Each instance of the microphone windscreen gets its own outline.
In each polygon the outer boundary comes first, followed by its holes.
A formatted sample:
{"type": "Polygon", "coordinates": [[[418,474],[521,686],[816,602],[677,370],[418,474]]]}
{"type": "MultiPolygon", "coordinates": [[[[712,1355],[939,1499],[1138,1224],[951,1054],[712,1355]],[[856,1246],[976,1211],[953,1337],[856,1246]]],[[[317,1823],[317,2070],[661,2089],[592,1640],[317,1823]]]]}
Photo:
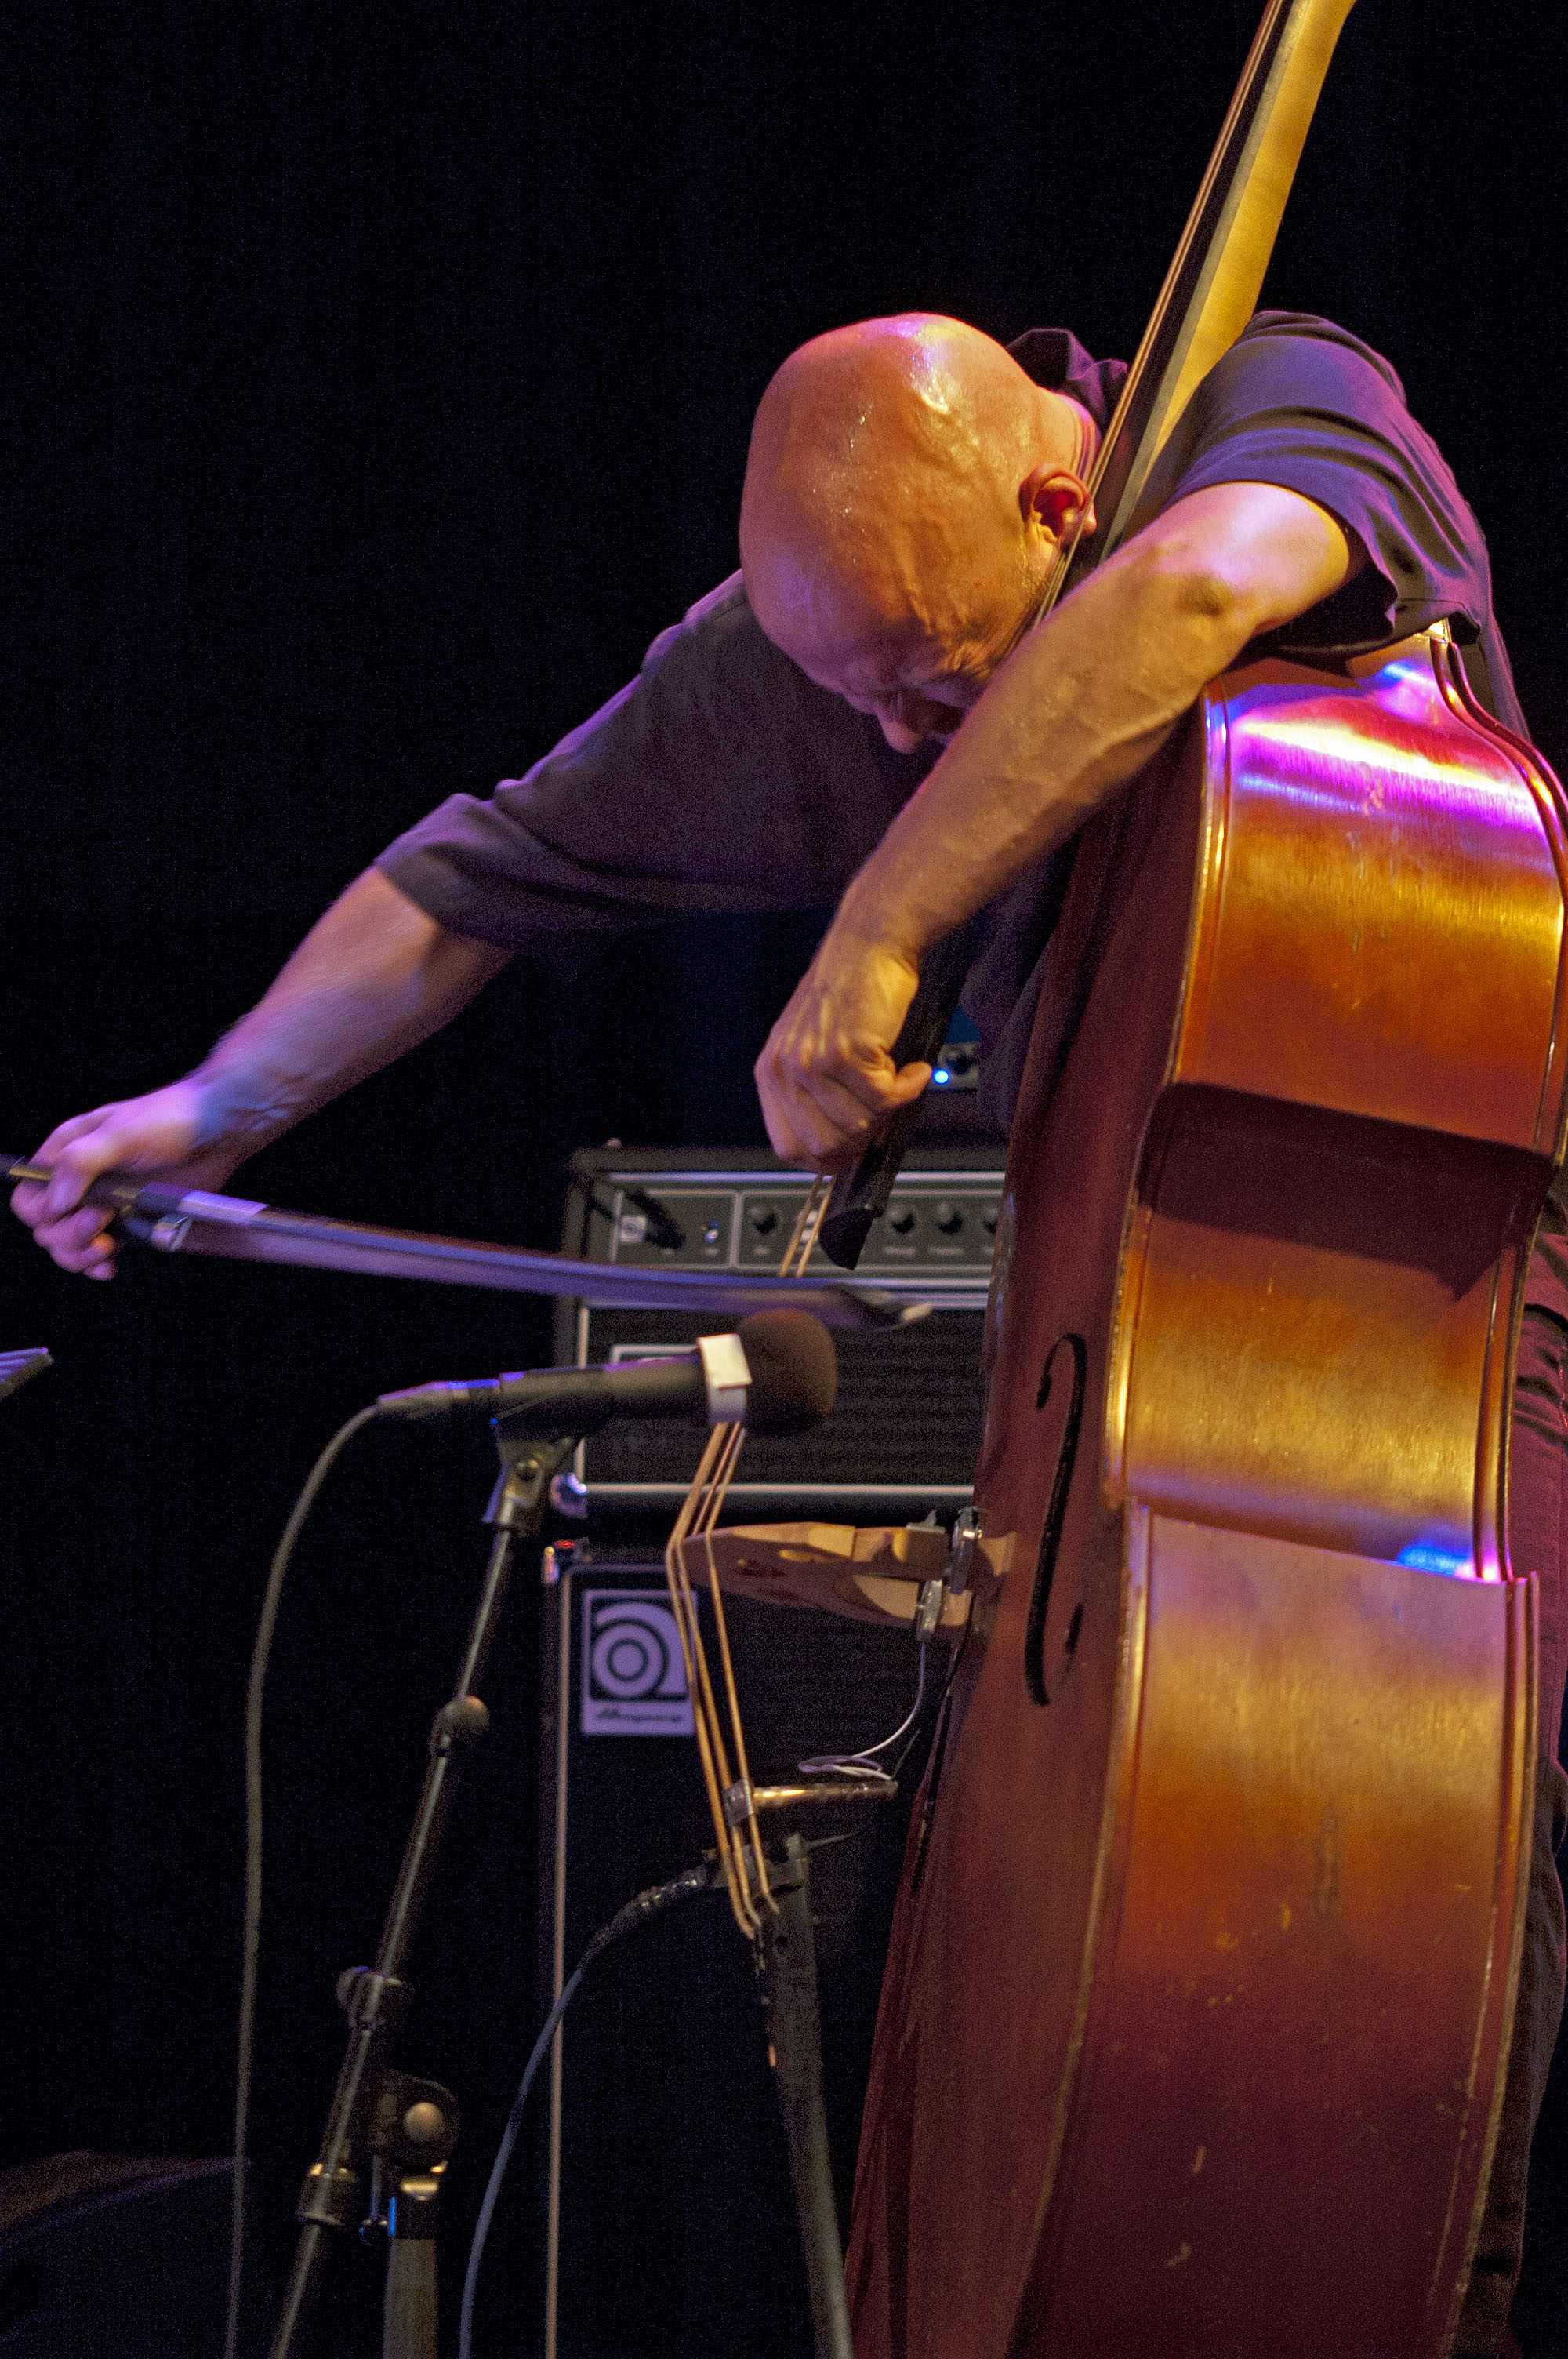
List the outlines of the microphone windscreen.
{"type": "Polygon", "coordinates": [[[817,1318],[801,1310],[782,1307],[755,1313],[741,1321],[738,1331],[752,1375],[745,1422],[753,1433],[784,1436],[800,1434],[817,1425],[833,1408],[837,1387],[836,1353],[829,1332],[817,1318]]]}

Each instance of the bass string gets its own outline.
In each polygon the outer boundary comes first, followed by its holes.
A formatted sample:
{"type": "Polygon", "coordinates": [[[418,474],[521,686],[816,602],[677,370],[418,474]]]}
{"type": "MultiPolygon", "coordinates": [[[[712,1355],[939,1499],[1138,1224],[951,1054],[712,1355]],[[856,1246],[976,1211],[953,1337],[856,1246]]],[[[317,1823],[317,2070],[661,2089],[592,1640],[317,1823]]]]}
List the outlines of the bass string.
{"type": "Polygon", "coordinates": [[[685,1563],[684,1544],[708,1490],[712,1474],[730,1440],[732,1429],[719,1425],[710,1432],[696,1475],[676,1519],[665,1554],[666,1580],[680,1640],[700,1767],[727,1892],[740,1930],[749,1941],[756,1940],[762,1927],[751,1894],[751,1881],[736,1830],[730,1823],[724,1800],[730,1779],[721,1731],[712,1706],[712,1690],[694,1596],[685,1563]]]}
{"type": "MultiPolygon", "coordinates": [[[[751,1776],[740,1700],[712,1539],[747,1430],[740,1424],[713,1427],[687,1494],[675,1520],[665,1553],[666,1579],[680,1639],[704,1784],[732,1913],[745,1940],[755,1944],[762,1930],[761,1907],[777,1913],[767,1874],[751,1776]],[[723,1701],[721,1715],[687,1561],[689,1543],[700,1544],[705,1557],[723,1701]]],[[[828,1200],[830,1180],[820,1173],[812,1181],[784,1251],[779,1275],[799,1275],[808,1262],[828,1200]]]]}
{"type": "Polygon", "coordinates": [[[731,1908],[742,1935],[753,1943],[762,1932],[758,1903],[773,1908],[746,1760],[732,1662],[721,1613],[715,1617],[729,1719],[729,1745],[709,1667],[687,1564],[687,1544],[708,1538],[721,1506],[744,1435],[744,1427],[724,1425],[713,1430],[699,1469],[673,1529],[665,1555],[666,1576],[680,1633],[705,1786],[731,1908]],[[736,1774],[730,1771],[730,1745],[736,1749],[736,1774]]]}
{"type": "Polygon", "coordinates": [[[786,1277],[803,1273],[814,1247],[827,1203],[831,1182],[826,1174],[818,1173],[815,1177],[794,1226],[780,1264],[779,1275],[786,1277]]]}
{"type": "Polygon", "coordinates": [[[743,1425],[730,1428],[693,1535],[703,1543],[707,1560],[716,1640],[736,1766],[736,1779],[726,1794],[727,1816],[733,1815],[744,1826],[750,1859],[754,1865],[758,1899],[776,1914],[776,1905],[771,1892],[749,1767],[736,1680],[717,1575],[712,1536],[746,1434],[743,1425]]]}

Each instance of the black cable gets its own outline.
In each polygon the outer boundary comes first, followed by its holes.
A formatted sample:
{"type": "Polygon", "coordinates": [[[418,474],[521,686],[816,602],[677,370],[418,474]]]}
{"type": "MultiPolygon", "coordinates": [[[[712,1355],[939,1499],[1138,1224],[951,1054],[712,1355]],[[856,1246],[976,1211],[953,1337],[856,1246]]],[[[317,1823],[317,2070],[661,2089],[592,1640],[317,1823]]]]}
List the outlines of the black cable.
{"type": "MultiPolygon", "coordinates": [[[[647,1223],[647,1242],[668,1251],[679,1251],[686,1244],[686,1234],[663,1203],[647,1190],[638,1187],[622,1177],[619,1184],[622,1199],[642,1212],[647,1223]]],[[[615,1211],[598,1195],[590,1180],[568,1164],[561,1167],[568,1187],[580,1194],[589,1207],[605,1222],[613,1234],[616,1219],[615,1211]]]]}
{"type": "Polygon", "coordinates": [[[244,1734],[245,1820],[245,1891],[241,1995],[237,2048],[228,2314],[222,2359],[236,2359],[243,2271],[246,2160],[262,1895],[262,1782],[261,1721],[263,1694],[283,1582],[303,1525],[330,1470],[350,1440],[365,1425],[383,1414],[379,1403],[358,1411],[339,1429],[318,1457],[295,1503],[273,1558],[260,1614],[249,1676],[244,1734]]]}
{"type": "Polygon", "coordinates": [[[710,1859],[665,1884],[640,1891],[596,1932],[550,2011],[529,2056],[496,2153],[471,2240],[463,2287],[460,2331],[459,2359],[472,2359],[472,2322],[479,2271],[502,2184],[519,2133],[532,2084],[565,2014],[589,1969],[610,1945],[674,1904],[722,1887],[722,1870],[710,1859]]]}

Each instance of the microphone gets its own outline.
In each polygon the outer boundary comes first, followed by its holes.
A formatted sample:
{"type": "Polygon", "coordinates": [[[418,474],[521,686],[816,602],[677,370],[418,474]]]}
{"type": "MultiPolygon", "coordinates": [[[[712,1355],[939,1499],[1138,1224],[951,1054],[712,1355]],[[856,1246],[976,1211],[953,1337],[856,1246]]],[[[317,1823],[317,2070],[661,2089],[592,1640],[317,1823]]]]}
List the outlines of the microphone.
{"type": "Polygon", "coordinates": [[[736,1332],[703,1338],[687,1351],[618,1364],[515,1372],[488,1379],[438,1381],[380,1396],[376,1407],[387,1417],[423,1419],[473,1412],[491,1418],[506,1417],[515,1429],[543,1436],[589,1436],[614,1419],[676,1419],[743,1425],[754,1432],[777,1436],[799,1435],[819,1423],[833,1408],[837,1385],[836,1355],[830,1334],[819,1320],[800,1310],[780,1307],[742,1319],[736,1332]]]}

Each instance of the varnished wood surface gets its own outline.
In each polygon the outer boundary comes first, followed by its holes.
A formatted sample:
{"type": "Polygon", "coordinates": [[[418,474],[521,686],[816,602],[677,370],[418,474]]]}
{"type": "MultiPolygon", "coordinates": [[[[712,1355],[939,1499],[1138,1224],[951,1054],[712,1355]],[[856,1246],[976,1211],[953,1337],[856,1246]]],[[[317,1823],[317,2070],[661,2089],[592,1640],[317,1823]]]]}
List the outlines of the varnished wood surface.
{"type": "Polygon", "coordinates": [[[1315,692],[1298,667],[1261,663],[1229,677],[1225,696],[1208,701],[1208,772],[1216,779],[1203,853],[1202,916],[1175,1049],[1173,1079],[1541,1152],[1552,1151],[1551,1125],[1543,1130],[1542,1085],[1552,1053],[1555,1006],[1538,980],[1557,972],[1563,919],[1553,842],[1506,743],[1456,725],[1425,642],[1360,680],[1325,675],[1315,692]]]}
{"type": "Polygon", "coordinates": [[[1131,1757],[1114,1764],[1113,1875],[1099,1940],[1051,2274],[1021,2327],[1018,2347],[1116,2359],[1135,2349],[1173,2359],[1235,2354],[1440,2351],[1462,2277],[1475,2189],[1484,2174],[1498,2070],[1533,1742],[1530,1584],[1437,1579],[1400,1565],[1187,1524],[1136,1510],[1129,1534],[1141,1673],[1131,1757]]]}
{"type": "Polygon", "coordinates": [[[932,1806],[915,1814],[868,2099],[849,2268],[859,2359],[1044,2359],[1098,2353],[1319,2359],[1325,2350],[1438,2359],[1477,2215],[1512,2004],[1533,1734],[1530,1584],[1509,1580],[1501,1519],[1504,1418],[1522,1264],[1562,1126],[1560,818],[1552,783],[1445,691],[1438,645],[1364,680],[1278,668],[1218,683],[1184,741],[1086,833],[1030,1058],[999,1228],[990,1399],[976,1494],[989,1529],[1018,1535],[1007,1580],[978,1582],[932,1806]],[[1047,1595],[1039,1556],[1066,1416],[1065,1337],[1083,1341],[1084,1418],[1047,1595]],[[1443,1549],[1469,1570],[1454,1579],[1391,1560],[1410,1544],[1443,1549]],[[1357,1078],[1380,1062],[1394,1110],[1379,1112],[1357,1078]],[[1487,994],[1487,940],[1507,986],[1487,994]]]}

